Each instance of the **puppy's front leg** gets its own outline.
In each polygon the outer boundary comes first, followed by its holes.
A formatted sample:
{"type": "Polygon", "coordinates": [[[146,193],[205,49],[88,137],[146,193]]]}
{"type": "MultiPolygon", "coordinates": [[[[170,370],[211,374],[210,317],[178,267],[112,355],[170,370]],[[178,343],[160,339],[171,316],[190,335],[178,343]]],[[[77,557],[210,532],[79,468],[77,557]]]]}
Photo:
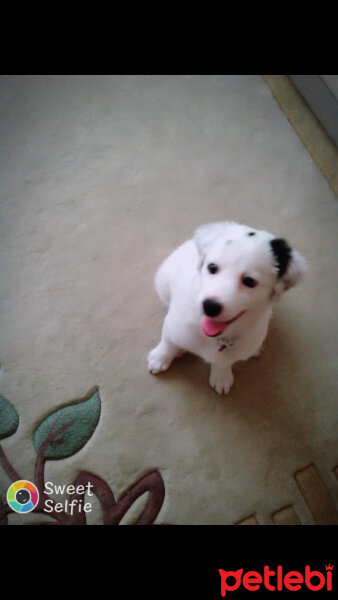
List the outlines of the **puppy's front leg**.
{"type": "Polygon", "coordinates": [[[166,340],[162,338],[159,344],[149,353],[148,358],[148,368],[151,373],[156,374],[166,370],[170,367],[171,363],[175,357],[179,354],[179,348],[166,340]]]}
{"type": "Polygon", "coordinates": [[[165,333],[166,318],[163,325],[162,333],[162,337],[160,342],[155,348],[151,350],[148,356],[148,368],[151,373],[156,374],[166,370],[170,367],[171,363],[176,356],[180,354],[180,348],[168,340],[165,333]]]}
{"type": "Polygon", "coordinates": [[[211,366],[209,381],[210,386],[219,394],[226,394],[229,392],[232,385],[234,381],[234,377],[231,368],[231,364],[221,363],[213,363],[211,366]]]}

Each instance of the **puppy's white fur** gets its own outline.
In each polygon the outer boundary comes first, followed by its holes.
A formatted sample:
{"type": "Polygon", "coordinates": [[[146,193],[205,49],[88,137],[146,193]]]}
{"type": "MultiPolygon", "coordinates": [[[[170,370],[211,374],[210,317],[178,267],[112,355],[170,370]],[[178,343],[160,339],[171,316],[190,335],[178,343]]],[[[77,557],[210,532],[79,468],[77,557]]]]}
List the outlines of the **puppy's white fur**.
{"type": "Polygon", "coordinates": [[[173,359],[185,351],[198,355],[211,365],[209,384],[218,394],[228,393],[233,383],[232,364],[259,354],[261,346],[266,336],[274,302],[288,289],[296,285],[300,280],[307,267],[305,259],[282,239],[276,240],[272,234],[227,221],[200,226],[195,232],[194,238],[183,243],[163,262],[155,276],[155,288],[162,302],[169,308],[163,324],[161,342],[148,354],[148,367],[150,372],[155,374],[168,369],[173,359]],[[212,326],[227,322],[224,331],[212,337],[206,335],[202,329],[203,318],[212,326]],[[215,316],[204,316],[203,302],[207,299],[217,303],[222,310],[215,316]],[[248,287],[246,276],[254,281],[254,287],[248,287]],[[211,274],[209,265],[216,265],[217,271],[211,274]]]}

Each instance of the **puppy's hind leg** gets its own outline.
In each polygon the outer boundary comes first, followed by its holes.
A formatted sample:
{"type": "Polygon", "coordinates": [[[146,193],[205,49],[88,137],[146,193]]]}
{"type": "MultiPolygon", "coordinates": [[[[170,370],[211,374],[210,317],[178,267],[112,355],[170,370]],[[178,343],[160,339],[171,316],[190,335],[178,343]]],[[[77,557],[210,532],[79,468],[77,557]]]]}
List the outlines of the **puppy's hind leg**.
{"type": "Polygon", "coordinates": [[[156,374],[166,370],[169,368],[173,360],[179,353],[181,349],[168,340],[165,334],[165,319],[163,324],[162,337],[160,343],[154,348],[150,352],[148,356],[148,369],[151,373],[156,374]]]}

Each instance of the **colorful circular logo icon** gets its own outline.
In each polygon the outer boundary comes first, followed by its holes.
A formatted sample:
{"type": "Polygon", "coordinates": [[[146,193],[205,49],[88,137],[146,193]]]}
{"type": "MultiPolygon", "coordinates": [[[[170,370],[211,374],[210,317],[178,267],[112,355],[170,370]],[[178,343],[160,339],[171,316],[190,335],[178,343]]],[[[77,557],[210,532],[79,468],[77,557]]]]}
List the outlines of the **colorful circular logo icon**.
{"type": "Polygon", "coordinates": [[[38,490],[34,484],[29,481],[25,480],[18,480],[11,485],[8,489],[7,494],[7,500],[8,504],[12,510],[18,513],[28,513],[32,511],[37,505],[39,501],[39,494],[38,490]]]}

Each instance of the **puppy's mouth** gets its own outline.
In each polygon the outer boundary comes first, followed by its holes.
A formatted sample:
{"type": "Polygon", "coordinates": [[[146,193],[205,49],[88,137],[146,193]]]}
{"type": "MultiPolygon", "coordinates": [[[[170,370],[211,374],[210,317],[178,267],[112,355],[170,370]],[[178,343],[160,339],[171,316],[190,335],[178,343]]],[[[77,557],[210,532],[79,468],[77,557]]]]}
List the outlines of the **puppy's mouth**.
{"type": "Polygon", "coordinates": [[[214,337],[225,331],[227,327],[238,319],[247,311],[243,310],[232,319],[227,321],[215,321],[214,319],[207,316],[203,317],[201,326],[203,333],[209,337],[214,337]]]}

